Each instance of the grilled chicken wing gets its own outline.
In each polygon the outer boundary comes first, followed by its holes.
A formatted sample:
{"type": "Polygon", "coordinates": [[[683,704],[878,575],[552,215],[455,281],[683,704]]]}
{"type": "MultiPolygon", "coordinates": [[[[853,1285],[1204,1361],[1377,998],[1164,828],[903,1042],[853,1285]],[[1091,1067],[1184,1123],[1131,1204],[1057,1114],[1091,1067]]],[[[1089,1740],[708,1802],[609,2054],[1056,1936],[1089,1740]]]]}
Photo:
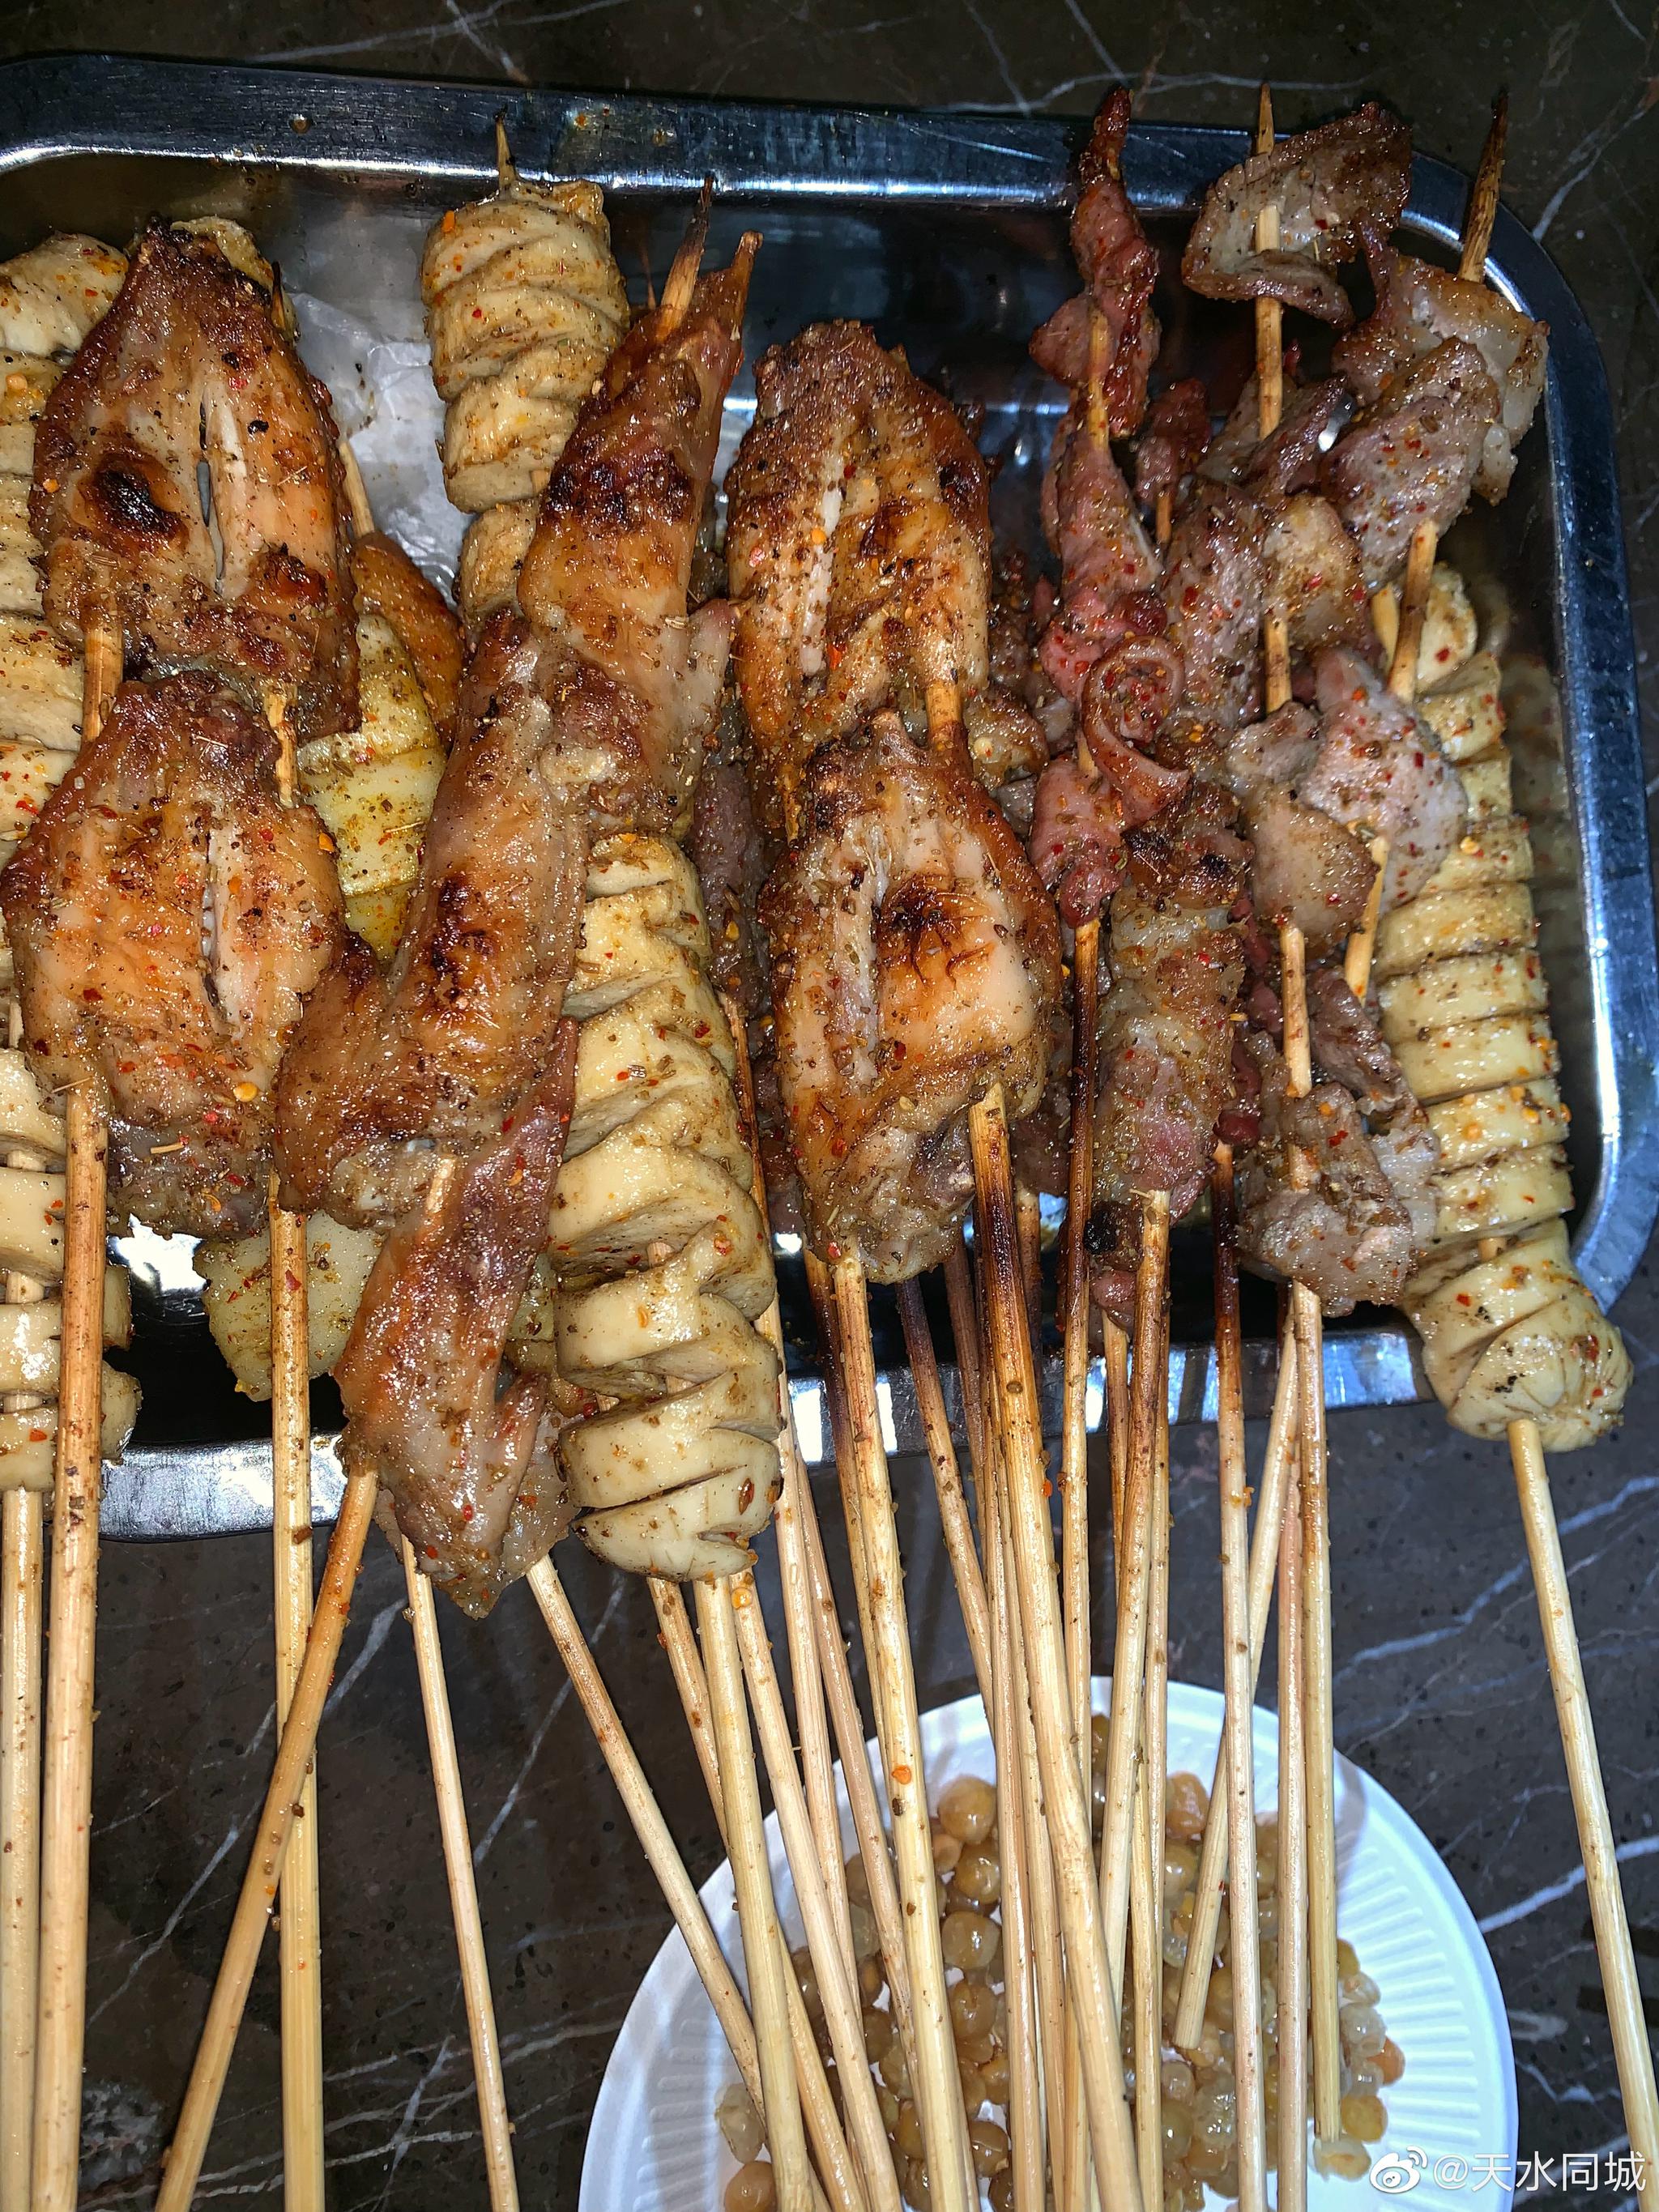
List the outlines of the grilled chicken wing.
{"type": "Polygon", "coordinates": [[[956,411],[858,323],[815,325],[757,364],[757,415],[728,474],[727,567],[737,611],[734,659],[762,772],[761,793],[775,832],[787,835],[812,751],[889,703],[919,725],[928,684],[951,683],[969,697],[986,684],[990,558],[987,467],[956,411]]]}
{"type": "Polygon", "coordinates": [[[566,1019],[552,1029],[547,1068],[499,1132],[429,1187],[429,1203],[413,1208],[392,1228],[376,1260],[335,1372],[347,1419],[345,1455],[349,1469],[371,1468],[391,1495],[398,1523],[426,1569],[469,1613],[485,1614],[507,1583],[544,1555],[567,1518],[552,1449],[546,1378],[520,1375],[501,1388],[503,1347],[543,1239],[572,1109],[576,1025],[566,1019]]]}
{"type": "Polygon", "coordinates": [[[814,1242],[821,1251],[857,1250],[872,1280],[904,1279],[941,1260],[972,1194],[968,1111],[994,1082],[1004,1084],[1011,1121],[1036,1105],[1046,1078],[1049,1019],[1061,986],[1055,917],[1010,828],[960,759],[916,747],[895,716],[881,717],[866,744],[844,742],[823,750],[808,771],[803,837],[768,885],[762,912],[772,950],[779,1072],[788,1130],[805,1191],[814,1242]]]}
{"type": "Polygon", "coordinates": [[[697,765],[718,712],[731,632],[729,608],[716,601],[688,616],[685,606],[696,543],[711,483],[724,398],[739,359],[741,322],[757,237],[743,240],[729,268],[702,276],[679,319],[670,325],[663,308],[641,319],[617,351],[580,415],[544,494],[538,523],[519,578],[519,605],[545,641],[545,683],[562,722],[593,750],[594,828],[684,829],[697,765]]]}
{"type": "Polygon", "coordinates": [[[335,431],[326,391],[306,371],[261,287],[234,268],[213,240],[155,224],[143,234],[117,300],[56,386],[38,428],[29,520],[44,553],[46,617],[60,633],[78,640],[98,611],[118,621],[130,660],[156,667],[204,665],[255,692],[269,687],[283,696],[293,735],[300,741],[353,726],[357,709],[355,635],[335,431]],[[199,471],[204,465],[210,496],[205,516],[199,471]]]}
{"type": "Polygon", "coordinates": [[[155,1229],[204,1236],[247,1230],[264,1214],[273,1083],[301,1004],[345,940],[339,890],[315,814],[278,803],[276,738],[265,721],[204,672],[122,687],[101,731],[48,802],[33,833],[0,878],[0,896],[31,1052],[47,1089],[100,1079],[110,1097],[112,1196],[155,1229]]]}
{"type": "Polygon", "coordinates": [[[440,783],[410,912],[389,971],[383,975],[368,947],[352,939],[317,991],[283,1069],[277,1103],[278,1145],[288,1203],[354,1224],[388,1225],[416,1200],[435,1163],[435,1149],[465,1154],[498,1127],[502,1113],[542,1074],[579,931],[587,848],[580,773],[570,774],[545,703],[518,672],[538,652],[521,620],[498,615],[487,628],[464,686],[460,731],[440,783]]]}

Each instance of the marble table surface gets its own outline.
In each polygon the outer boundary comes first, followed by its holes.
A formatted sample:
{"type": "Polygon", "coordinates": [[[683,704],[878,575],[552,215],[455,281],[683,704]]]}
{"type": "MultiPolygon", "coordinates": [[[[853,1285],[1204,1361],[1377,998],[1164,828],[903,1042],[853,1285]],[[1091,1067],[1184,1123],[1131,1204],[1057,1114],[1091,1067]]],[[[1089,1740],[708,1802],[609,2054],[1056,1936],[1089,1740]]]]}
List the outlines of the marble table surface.
{"type": "MultiPolygon", "coordinates": [[[[1603,344],[1620,425],[1635,617],[1650,705],[1659,697],[1659,18],[1650,0],[1504,7],[1460,0],[1335,0],[1322,9],[1188,0],[1153,11],[1087,0],[172,0],[165,8],[88,0],[24,0],[0,12],[0,53],[99,48],[569,85],[1083,113],[1121,79],[1146,117],[1239,123],[1267,74],[1285,128],[1376,93],[1412,119],[1420,149],[1471,165],[1498,87],[1512,99],[1507,198],[1569,271],[1603,344]]],[[[1513,1490],[1503,1453],[1452,1435],[1435,1409],[1338,1416],[1334,1554],[1337,1737],[1423,1824],[1486,1929],[1510,2014],[1526,2154],[1615,2149],[1624,2134],[1576,1841],[1513,1490]]],[[[197,2036],[272,1751],[267,1540],[109,1547],[100,1614],[84,2206],[144,2206],[197,2036]]],[[[467,2041],[399,1572],[374,1539],[325,1728],[320,1777],[330,2193],[337,2212],[438,2212],[485,2201],[467,2041]]],[[[585,2131],[612,2038],[668,1919],[532,1604],[516,1591],[483,1627],[447,1616],[443,1640],[465,1771],[525,2205],[546,2212],[574,2206],[585,2131]]],[[[1618,1310],[1638,1370],[1626,1431],[1592,1455],[1557,1462],[1554,1484],[1639,1960],[1659,2006],[1659,1644],[1655,1280],[1644,1266],[1618,1310]]],[[[695,1874],[719,1856],[690,1748],[670,1700],[646,1591],[570,1558],[568,1585],[695,1874]]],[[[256,1986],[198,2202],[263,2202],[280,2195],[276,1981],[267,1964],[256,1986]]],[[[1174,1438],[1174,1671],[1218,1681],[1214,1435],[1194,1428],[1174,1438]]],[[[970,1677],[923,1479],[896,1468],[923,1697],[957,1695],[970,1677]]]]}

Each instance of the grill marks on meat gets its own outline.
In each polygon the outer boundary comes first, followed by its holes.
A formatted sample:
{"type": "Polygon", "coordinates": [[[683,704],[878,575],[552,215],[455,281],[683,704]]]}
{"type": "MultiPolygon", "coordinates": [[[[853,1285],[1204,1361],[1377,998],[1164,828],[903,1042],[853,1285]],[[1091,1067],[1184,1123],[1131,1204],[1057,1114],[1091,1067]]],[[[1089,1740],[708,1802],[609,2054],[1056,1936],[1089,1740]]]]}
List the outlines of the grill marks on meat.
{"type": "Polygon", "coordinates": [[[392,1498],[398,1523],[427,1569],[468,1613],[485,1614],[507,1583],[544,1553],[557,1533],[561,1486],[554,1456],[546,1377],[521,1375],[499,1389],[506,1339],[545,1232],[572,1109],[577,1030],[567,1018],[551,1030],[546,1070],[497,1133],[431,1188],[432,1203],[413,1209],[391,1230],[371,1273],[335,1373],[348,1419],[345,1454],[349,1472],[374,1472],[392,1498]]]}
{"type": "Polygon", "coordinates": [[[892,703],[919,725],[927,684],[951,682],[969,698],[986,683],[990,551],[987,467],[957,411],[859,323],[816,324],[757,364],[757,415],[728,472],[727,567],[737,609],[734,661],[761,767],[763,802],[775,834],[787,835],[800,799],[807,763],[818,745],[850,732],[872,711],[892,703]]]}
{"type": "Polygon", "coordinates": [[[1111,902],[1109,989],[1103,995],[1099,1043],[1101,1080],[1095,1131],[1095,1215],[1089,1231],[1095,1298],[1121,1320],[1128,1318],[1139,1241],[1139,1194],[1151,1188],[1169,1191],[1173,1218],[1189,1208],[1209,1175],[1217,1121],[1235,1097],[1232,1014],[1245,974],[1243,932],[1235,915],[1244,902],[1250,851],[1237,833],[1236,803],[1221,784],[1206,773],[1194,775],[1179,800],[1154,822],[1127,834],[1128,877],[1111,902]]]}
{"type": "Polygon", "coordinates": [[[1376,589],[1402,570],[1415,526],[1427,521],[1443,531],[1463,509],[1500,416],[1499,392],[1476,347],[1460,338],[1449,338],[1387,383],[1325,459],[1322,485],[1358,542],[1367,589],[1376,589]]]}
{"type": "Polygon", "coordinates": [[[301,1002],[346,940],[339,890],[312,810],[280,805],[276,785],[276,741],[267,723],[205,673],[193,672],[119,690],[99,737],[86,746],[0,881],[0,895],[31,1054],[47,1091],[92,1079],[106,1085],[111,1106],[111,1178],[112,1200],[162,1232],[208,1236],[249,1231],[264,1217],[273,1083],[301,1002]]]}
{"type": "Polygon", "coordinates": [[[768,885],[762,908],[771,950],[781,1091],[817,1249],[858,1252],[872,1280],[902,1280],[942,1260],[972,1195],[968,1113],[993,1083],[1003,1084],[1012,1121],[1037,1103],[1047,1073],[1050,1022],[1061,988],[1055,916],[1012,832],[960,757],[919,749],[892,715],[878,718],[867,744],[839,744],[821,751],[808,771],[803,835],[768,885]]]}
{"type": "Polygon", "coordinates": [[[355,629],[334,424],[325,389],[307,374],[260,286],[233,268],[210,239],[153,224],[141,240],[118,298],[57,385],[37,430],[30,525],[43,550],[46,619],[76,640],[100,609],[119,622],[129,659],[146,666],[205,665],[255,693],[267,687],[282,693],[297,742],[355,727],[357,708],[355,629]],[[211,519],[204,516],[198,469],[205,465],[211,519]]]}
{"type": "Polygon", "coordinates": [[[1259,1271],[1308,1285],[1329,1314],[1346,1314],[1357,1303],[1395,1304],[1428,1246],[1437,1211],[1431,1181],[1438,1152],[1430,1126],[1368,1014],[1334,969],[1309,975],[1308,997],[1314,1060],[1322,1077],[1305,1097],[1291,1097],[1286,1066],[1274,1044],[1258,1032],[1249,1035],[1246,1046],[1260,1073],[1261,1131],[1241,1176],[1240,1250],[1259,1271]],[[1307,1187],[1297,1188],[1291,1164],[1300,1152],[1307,1187]]]}
{"type": "Polygon", "coordinates": [[[1370,101],[1351,115],[1284,140],[1230,170],[1210,188],[1183,254],[1182,274],[1190,289],[1207,297],[1231,300],[1274,298],[1330,324],[1346,327],[1353,311],[1334,270],[1385,244],[1403,212],[1409,186],[1411,143],[1405,125],[1370,101]],[[1279,210],[1280,245],[1263,250],[1255,243],[1257,218],[1269,205],[1279,210]]]}
{"type": "Polygon", "coordinates": [[[367,946],[352,939],[315,994],[283,1069],[276,1113],[286,1204],[363,1225],[387,1226],[419,1198],[441,1150],[466,1155],[491,1134],[518,1097],[541,1078],[580,932],[587,846],[580,784],[574,788],[555,716],[537,684],[539,644],[521,618],[502,612],[488,623],[464,684],[460,730],[439,787],[408,918],[389,972],[382,975],[367,946]]]}
{"type": "Polygon", "coordinates": [[[730,608],[714,601],[688,617],[687,598],[699,530],[711,483],[725,395],[740,358],[742,317],[757,238],[744,239],[729,268],[701,277],[683,316],[671,325],[665,308],[642,318],[610,360],[599,387],[584,406],[544,495],[538,525],[518,580],[519,605],[546,641],[549,690],[562,722],[592,751],[594,836],[610,828],[684,830],[701,753],[718,713],[730,638],[730,608]]]}
{"type": "Polygon", "coordinates": [[[1034,361],[1054,378],[1079,391],[1090,380],[1091,347],[1097,350],[1101,402],[1113,434],[1123,435],[1138,428],[1146,410],[1147,378],[1158,352],[1161,331],[1150,304],[1158,274],[1158,257],[1131,205],[1121,176],[1121,155],[1131,118],[1131,95],[1121,87],[1108,95],[1098,112],[1079,168],[1080,191],[1070,228],[1073,253],[1086,289],[1061,307],[1035,334],[1029,347],[1034,361]]]}
{"type": "Polygon", "coordinates": [[[1334,362],[1364,403],[1375,406],[1393,382],[1449,339],[1462,340],[1478,350],[1498,393],[1499,414],[1486,430],[1473,487],[1490,501],[1503,498],[1513,473],[1516,446],[1529,427],[1544,385],[1548,327],[1523,315],[1484,283],[1466,279],[1389,250],[1372,260],[1378,296],[1374,315],[1338,343],[1334,362]]]}
{"type": "Polygon", "coordinates": [[[1338,647],[1322,655],[1316,665],[1316,700],[1323,719],[1320,753],[1301,778],[1300,797],[1368,837],[1381,835],[1389,842],[1382,896],[1383,911],[1419,895],[1463,831],[1468,807],[1462,784],[1442,753],[1433,731],[1411,705],[1395,697],[1364,661],[1351,651],[1338,647]]]}

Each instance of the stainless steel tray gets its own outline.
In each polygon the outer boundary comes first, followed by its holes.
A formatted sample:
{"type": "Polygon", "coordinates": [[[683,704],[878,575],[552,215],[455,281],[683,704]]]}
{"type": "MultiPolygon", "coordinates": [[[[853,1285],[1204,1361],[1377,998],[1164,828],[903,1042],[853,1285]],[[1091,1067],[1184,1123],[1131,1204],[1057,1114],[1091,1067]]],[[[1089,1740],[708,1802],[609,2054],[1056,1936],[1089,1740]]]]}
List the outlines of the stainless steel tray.
{"type": "MultiPolygon", "coordinates": [[[[0,253],[15,252],[53,223],[122,240],[145,215],[220,210],[249,222],[296,290],[411,341],[421,333],[416,274],[421,240],[434,215],[489,183],[497,113],[526,173],[595,177],[605,185],[624,272],[660,275],[702,179],[716,185],[715,254],[747,223],[764,232],[747,325],[750,354],[818,315],[863,316],[958,397],[983,404],[1000,527],[1030,533],[1054,393],[1026,362],[1028,333],[1075,286],[1065,226],[1078,125],[958,113],[895,113],[591,95],[76,57],[0,66],[0,253]]],[[[1588,1281],[1610,1300],[1634,1273],[1659,1209],[1659,996],[1631,631],[1607,393],[1595,338],[1560,272],[1522,227],[1500,213],[1490,263],[1498,286],[1552,328],[1548,396],[1505,506],[1460,524],[1450,550],[1490,609],[1504,611],[1512,655],[1554,679],[1512,729],[1520,803],[1534,816],[1540,855],[1539,906],[1573,1126],[1577,1251],[1588,1281]]],[[[270,1477],[259,1411],[235,1399],[179,1267],[140,1261],[136,1285],[144,1412],[125,1462],[108,1474],[105,1528],[113,1535],[196,1534],[269,1525],[270,1477]]],[[[1170,258],[1205,184],[1245,150],[1244,133],[1150,124],[1132,131],[1125,165],[1131,191],[1170,258]]],[[[1327,1336],[1327,1394],[1333,1407],[1404,1402],[1424,1394],[1404,1326],[1364,1315],[1327,1336]]],[[[1177,1246],[1171,1413],[1200,1419],[1214,1401],[1202,1239],[1177,1246]]],[[[1220,380],[1245,372],[1248,319],[1167,285],[1160,305],[1175,361],[1220,380]]],[[[1446,165],[1419,158],[1406,227],[1420,250],[1443,257],[1455,240],[1468,183],[1446,165]]],[[[890,1445],[918,1448],[921,1431],[896,1333],[877,1312],[890,1445]]],[[[1273,1359],[1265,1297],[1247,1317],[1250,1409],[1265,1410],[1273,1359]]],[[[822,1396],[804,1349],[793,1387],[808,1460],[824,1456],[822,1396]]],[[[319,1386],[316,1510],[331,1516],[340,1480],[328,1437],[331,1391],[319,1386]]],[[[753,404],[746,377],[733,393],[729,428],[734,438],[753,404]]]]}

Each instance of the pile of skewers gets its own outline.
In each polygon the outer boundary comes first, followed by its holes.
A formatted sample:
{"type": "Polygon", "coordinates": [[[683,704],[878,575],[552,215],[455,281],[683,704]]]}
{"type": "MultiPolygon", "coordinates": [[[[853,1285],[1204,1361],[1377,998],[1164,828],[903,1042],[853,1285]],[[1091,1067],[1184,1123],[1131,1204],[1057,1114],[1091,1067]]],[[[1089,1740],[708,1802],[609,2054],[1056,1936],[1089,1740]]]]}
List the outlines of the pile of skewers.
{"type": "Polygon", "coordinates": [[[1072,226],[1083,289],[1034,337],[1070,402],[1054,442],[1042,521],[1059,574],[993,557],[987,469],[963,416],[863,325],[817,324],[757,364],[757,415],[713,524],[722,411],[758,239],[705,269],[706,197],[662,289],[631,325],[597,187],[521,178],[502,139],[495,193],[434,228],[421,269],[463,551],[464,629],[391,540],[377,532],[275,276],[233,225],[152,225],[130,263],[86,240],[55,240],[3,271],[0,726],[15,854],[0,881],[15,1007],[7,1069],[3,2048],[0,2049],[0,2208],[74,2203],[83,1976],[98,1460],[136,1410],[104,1341],[120,1341],[126,1309],[103,1267],[106,1212],[198,1239],[209,1316],[240,1383],[272,1403],[281,1746],[158,2203],[191,2202],[270,1907],[282,1896],[285,2162],[296,2203],[323,2190],[314,1801],[311,1763],[371,1521],[400,1549],[407,1577],[495,2208],[517,2203],[464,1802],[432,1609],[434,1583],[471,1614],[527,1580],[707,1988],[764,2132],[777,2202],[896,2212],[902,2197],[967,2212],[983,2178],[956,2033],[867,1289],[895,1285],[969,1646],[994,1729],[1005,1957],[1009,2203],[1156,2203],[1164,2057],[1198,2046],[1219,1942],[1231,1967],[1237,2189],[1244,2212],[1266,2203],[1266,2049],[1273,2045],[1280,2205],[1304,2186],[1310,2080],[1315,2156],[1344,2172],[1322,1318],[1364,1302],[1401,1304],[1451,1419],[1474,1434],[1509,1434],[1537,1577],[1633,2142],[1659,2173],[1659,2118],[1542,1462],[1615,1419],[1630,1376],[1619,1338],[1573,1271],[1561,1219],[1571,1206],[1500,681],[1440,539],[1472,494],[1501,498],[1540,394],[1547,336],[1482,283],[1503,144],[1491,141],[1455,276],[1396,252],[1410,140],[1376,107],[1278,142],[1264,96],[1256,153],[1218,179],[1182,262],[1193,289],[1255,312],[1255,373],[1215,430],[1210,395],[1189,380],[1150,395],[1160,343],[1149,245],[1122,180],[1127,95],[1097,118],[1072,226]],[[1185,1972],[1167,2018],[1160,1905],[1166,1832],[1169,1259],[1170,1226],[1206,1199],[1215,1255],[1226,1729],[1194,1869],[1185,1972]],[[549,1554],[566,1533],[649,1583],[663,1645],[732,1857],[749,1999],[728,1968],[589,1653],[549,1554]],[[791,1431],[768,1216],[803,1241],[820,1335],[879,1770],[872,1773],[815,1509],[791,1431]],[[1277,1584],[1281,1706],[1276,2018],[1263,2019],[1249,1709],[1277,1584]],[[1085,1398],[1096,1331],[1105,1352],[1117,1690],[1097,1760],[1085,1398]],[[1058,1546],[1039,1414],[1033,1328],[1040,1189],[1068,1204],[1059,1316],[1066,1335],[1058,1546]],[[1239,1262],[1284,1285],[1278,1398],[1251,1531],[1243,1445],[1239,1262]],[[343,1402],[345,1497],[312,1612],[309,1380],[331,1371],[343,1402]],[[969,1480],[957,1461],[919,1278],[942,1267],[965,1410],[969,1480]],[[781,1931],[762,1827],[762,1763],[806,1933],[810,2008],[781,1931]],[[52,1474],[52,1674],[37,1863],[42,1492],[52,1474]],[[771,1522],[784,1603],[793,1712],[762,1620],[754,1547],[771,1522]],[[1292,373],[1285,309],[1341,332],[1322,380],[1292,373]],[[867,2064],[868,1930],[890,2001],[884,2045],[907,2097],[867,2064]],[[1376,297],[1358,322],[1340,271],[1364,259],[1376,297]],[[843,1863],[835,1753],[859,1852],[843,1863]]]}

